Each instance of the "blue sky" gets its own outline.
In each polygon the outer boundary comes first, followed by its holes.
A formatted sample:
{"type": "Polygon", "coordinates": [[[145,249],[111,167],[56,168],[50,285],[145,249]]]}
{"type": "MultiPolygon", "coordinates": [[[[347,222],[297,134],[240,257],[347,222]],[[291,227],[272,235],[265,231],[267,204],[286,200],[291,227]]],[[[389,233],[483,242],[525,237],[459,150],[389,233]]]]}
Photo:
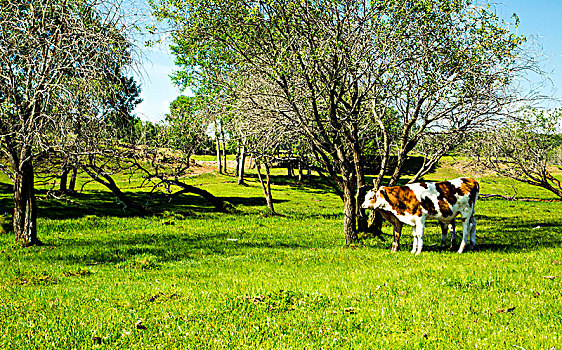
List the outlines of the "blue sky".
{"type": "MultiPolygon", "coordinates": [[[[554,85],[541,91],[546,95],[562,99],[562,22],[560,18],[562,14],[562,0],[505,0],[503,1],[493,2],[497,13],[503,18],[509,19],[514,12],[520,19],[520,25],[517,30],[519,34],[529,36],[534,43],[540,47],[544,56],[541,63],[541,68],[547,73],[554,85]]],[[[135,74],[136,79],[141,85],[143,102],[137,106],[135,112],[141,119],[156,122],[164,119],[164,115],[169,112],[169,104],[181,93],[171,82],[169,77],[175,69],[173,58],[166,48],[147,48],[143,54],[146,58],[142,63],[141,73],[135,74]]]]}
{"type": "Polygon", "coordinates": [[[171,81],[170,76],[176,68],[172,55],[164,48],[155,49],[153,48],[147,49],[144,53],[145,59],[143,59],[142,66],[140,73],[134,74],[136,79],[141,85],[141,97],[143,100],[133,112],[143,120],[147,121],[156,122],[164,119],[165,114],[169,112],[169,105],[181,92],[178,88],[173,85],[171,81]]]}

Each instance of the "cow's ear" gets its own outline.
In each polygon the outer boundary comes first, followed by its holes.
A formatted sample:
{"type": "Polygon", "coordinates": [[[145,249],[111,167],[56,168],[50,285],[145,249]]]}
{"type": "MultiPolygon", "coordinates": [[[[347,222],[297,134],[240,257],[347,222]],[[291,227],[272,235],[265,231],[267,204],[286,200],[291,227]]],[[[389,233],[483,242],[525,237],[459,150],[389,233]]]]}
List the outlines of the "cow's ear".
{"type": "Polygon", "coordinates": [[[385,189],[383,188],[382,188],[378,191],[382,194],[380,195],[385,195],[386,193],[385,189]]]}

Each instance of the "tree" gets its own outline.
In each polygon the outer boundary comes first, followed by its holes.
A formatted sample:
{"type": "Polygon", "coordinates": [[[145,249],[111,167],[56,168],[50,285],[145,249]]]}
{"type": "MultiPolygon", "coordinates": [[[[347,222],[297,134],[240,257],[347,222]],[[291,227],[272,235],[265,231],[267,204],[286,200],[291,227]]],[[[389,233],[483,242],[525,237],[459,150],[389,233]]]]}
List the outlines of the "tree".
{"type": "MultiPolygon", "coordinates": [[[[77,122],[85,122],[77,113],[80,106],[74,103],[76,96],[93,96],[112,88],[110,83],[120,71],[114,68],[126,66],[130,60],[129,52],[131,47],[125,35],[118,9],[108,1],[93,2],[89,1],[37,0],[26,1],[2,0],[0,8],[0,101],[0,128],[1,138],[0,147],[11,164],[5,168],[14,184],[14,213],[13,224],[16,241],[28,246],[39,243],[36,223],[37,211],[34,187],[34,160],[49,151],[59,148],[64,141],[72,137],[77,122]]],[[[98,115],[92,112],[90,116],[94,122],[98,115]]],[[[81,129],[89,127],[89,123],[83,123],[81,129]]],[[[91,103],[86,105],[94,109],[98,107],[91,103]]]]}
{"type": "Polygon", "coordinates": [[[134,126],[134,133],[137,138],[136,144],[141,145],[153,146],[159,143],[158,136],[161,132],[161,125],[154,123],[148,121],[136,120],[134,126]]]}
{"type": "MultiPolygon", "coordinates": [[[[125,141],[134,143],[137,136],[135,133],[134,126],[139,119],[133,113],[135,107],[143,101],[140,97],[141,90],[140,85],[137,84],[133,77],[128,77],[122,73],[118,73],[109,77],[115,79],[109,83],[112,84],[112,88],[107,90],[107,94],[103,96],[102,102],[104,106],[104,113],[108,113],[107,120],[108,127],[114,129],[116,137],[125,141]]],[[[122,70],[118,66],[117,71],[122,70]]]]}
{"type": "MultiPolygon", "coordinates": [[[[73,136],[60,144],[58,149],[59,157],[55,159],[62,170],[60,178],[60,191],[74,193],[78,168],[86,153],[91,152],[101,153],[98,140],[105,140],[105,143],[101,143],[102,147],[108,147],[110,140],[135,144],[139,139],[135,127],[138,118],[133,113],[134,108],[143,101],[139,98],[141,89],[132,77],[127,77],[119,68],[115,68],[119,73],[115,76],[109,76],[105,84],[109,84],[110,88],[100,90],[98,94],[89,94],[85,97],[80,90],[74,94],[72,103],[78,107],[70,113],[80,114],[87,117],[80,121],[80,116],[74,116],[74,126],[70,126],[73,136]],[[84,125],[88,124],[93,117],[103,124],[99,134],[83,133],[84,125]],[[91,136],[94,142],[89,142],[91,149],[84,149],[85,142],[81,138],[91,136]],[[69,173],[72,175],[67,187],[69,173]],[[93,116],[90,114],[98,114],[93,116]]],[[[52,167],[47,170],[53,172],[52,167]]],[[[49,158],[53,160],[54,156],[49,158]]]]}
{"type": "Polygon", "coordinates": [[[290,1],[173,1],[161,0],[156,15],[174,25],[175,53],[189,59],[181,62],[187,76],[197,76],[220,87],[231,98],[220,100],[236,109],[252,110],[240,116],[271,127],[270,132],[289,129],[294,137],[306,139],[308,146],[342,198],[344,205],[344,232],[347,244],[357,240],[357,226],[365,228],[367,220],[359,205],[367,189],[363,164],[366,145],[374,139],[380,138],[382,161],[379,183],[388,167],[388,160],[394,145],[399,156],[389,183],[396,183],[401,175],[405,159],[422,138],[432,134],[455,135],[492,116],[513,100],[509,86],[514,76],[526,67],[518,49],[523,40],[505,29],[506,25],[488,9],[472,6],[469,1],[453,1],[431,2],[419,0],[402,1],[324,0],[290,1]]]}
{"type": "Polygon", "coordinates": [[[191,156],[207,138],[205,132],[209,123],[208,119],[202,108],[200,100],[195,97],[179,96],[170,105],[170,113],[166,115],[167,129],[167,139],[169,143],[169,147],[180,150],[185,158],[183,162],[188,168],[191,156]]]}
{"type": "Polygon", "coordinates": [[[560,159],[560,154],[562,150],[562,139],[560,135],[562,124],[562,109],[553,109],[549,110],[527,107],[512,115],[501,124],[484,132],[472,135],[469,149],[477,158],[476,163],[483,168],[524,183],[543,188],[562,198],[562,180],[552,175],[551,169],[560,159]]]}
{"type": "Polygon", "coordinates": [[[189,169],[188,158],[184,155],[182,150],[172,149],[161,145],[169,145],[168,133],[166,128],[160,128],[161,133],[153,139],[152,145],[144,145],[135,150],[135,155],[129,158],[133,164],[133,173],[139,174],[143,179],[143,186],[149,185],[152,186],[152,191],[161,190],[169,195],[168,199],[185,193],[192,193],[201,196],[214,206],[219,211],[229,211],[232,206],[209,192],[203,189],[185,183],[182,178],[189,175],[189,169]],[[173,186],[179,187],[181,189],[174,193],[173,186]]]}

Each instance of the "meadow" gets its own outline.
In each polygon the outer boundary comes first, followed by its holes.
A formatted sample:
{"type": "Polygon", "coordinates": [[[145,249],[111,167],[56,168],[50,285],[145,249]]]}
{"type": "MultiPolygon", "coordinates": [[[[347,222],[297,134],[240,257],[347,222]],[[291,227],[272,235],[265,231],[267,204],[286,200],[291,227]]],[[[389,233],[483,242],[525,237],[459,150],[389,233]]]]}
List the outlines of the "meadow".
{"type": "MultiPolygon", "coordinates": [[[[439,250],[440,231],[435,221],[429,222],[424,239],[424,249],[420,257],[409,254],[412,238],[408,226],[403,231],[401,252],[390,254],[391,239],[364,238],[357,246],[344,246],[342,202],[323,182],[299,183],[277,171],[272,189],[278,216],[268,215],[258,180],[251,173],[246,187],[237,186],[234,176],[205,173],[185,180],[227,200],[237,208],[233,213],[218,213],[198,196],[184,195],[164,204],[161,212],[149,217],[128,216],[105,189],[89,183],[80,194],[60,200],[47,197],[45,188],[39,188],[38,235],[44,245],[24,249],[15,244],[9,225],[9,214],[2,215],[4,231],[0,236],[0,349],[198,349],[237,348],[282,349],[562,349],[562,203],[546,191],[487,175],[469,174],[448,158],[425,180],[440,180],[463,175],[473,175],[481,183],[481,193],[512,194],[515,187],[519,196],[534,201],[510,201],[494,198],[477,201],[477,248],[462,254],[439,250]]],[[[11,211],[11,194],[7,179],[1,179],[0,208],[5,214],[11,211]]],[[[123,177],[119,183],[140,198],[144,191],[123,177]]],[[[383,229],[389,235],[392,229],[387,223],[383,229]]]]}

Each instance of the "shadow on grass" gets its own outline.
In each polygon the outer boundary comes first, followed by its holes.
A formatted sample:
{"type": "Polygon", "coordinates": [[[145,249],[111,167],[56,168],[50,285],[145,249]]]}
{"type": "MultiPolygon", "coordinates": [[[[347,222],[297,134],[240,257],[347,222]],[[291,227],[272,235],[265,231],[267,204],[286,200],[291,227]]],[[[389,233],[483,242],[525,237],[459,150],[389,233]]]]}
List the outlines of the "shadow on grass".
{"type": "Polygon", "coordinates": [[[550,216],[551,217],[537,217],[532,219],[526,218],[490,216],[478,214],[477,235],[477,250],[494,250],[509,251],[526,250],[539,248],[559,246],[562,242],[562,218],[550,216]],[[487,227],[478,231],[478,225],[487,227]]]}
{"type": "MultiPolygon", "coordinates": [[[[111,238],[64,241],[60,248],[64,249],[63,253],[59,252],[50,256],[46,255],[37,256],[33,259],[38,259],[63,261],[70,264],[89,265],[117,264],[132,260],[138,256],[151,256],[156,258],[159,263],[164,263],[182,261],[199,260],[207,256],[218,256],[227,257],[243,255],[252,249],[309,249],[306,245],[295,242],[271,241],[260,239],[245,241],[235,241],[229,240],[229,235],[223,234],[203,235],[184,237],[178,234],[162,234],[138,233],[130,237],[111,238]]],[[[57,250],[57,246],[49,245],[50,249],[57,250]]]]}
{"type": "MultiPolygon", "coordinates": [[[[562,218],[552,217],[539,217],[535,219],[492,216],[477,214],[477,221],[476,246],[474,251],[481,251],[514,252],[562,246],[562,218]]],[[[432,252],[441,252],[441,234],[439,230],[433,230],[429,232],[425,230],[423,251],[432,252]]],[[[412,242],[412,231],[411,226],[404,225],[400,242],[400,250],[410,250],[412,242]]],[[[382,230],[386,241],[378,245],[390,250],[393,239],[391,225],[385,222],[382,230]]],[[[456,229],[456,244],[451,251],[457,252],[462,236],[462,227],[457,222],[456,229]]],[[[438,226],[436,220],[428,220],[426,227],[438,226]]]]}
{"type": "MultiPolygon", "coordinates": [[[[123,208],[112,194],[108,192],[80,192],[73,194],[69,194],[61,195],[58,199],[48,196],[48,191],[43,189],[35,189],[38,210],[37,213],[39,218],[56,219],[65,219],[78,218],[90,215],[103,216],[113,216],[120,217],[135,216],[135,213],[123,209],[123,208]]],[[[4,188],[6,184],[1,184],[0,199],[0,213],[8,213],[11,215],[13,211],[13,193],[11,187],[8,191],[4,188]]],[[[145,196],[141,194],[131,193],[127,193],[131,198],[142,203],[145,196]]]]}
{"type": "MultiPolygon", "coordinates": [[[[317,194],[336,194],[335,188],[331,187],[327,180],[316,175],[314,175],[309,178],[305,175],[302,181],[299,181],[297,177],[289,177],[285,175],[271,175],[271,180],[272,184],[282,186],[288,186],[295,189],[306,191],[313,192],[317,194]]],[[[250,174],[245,175],[246,178],[258,182],[258,187],[259,185],[257,174],[248,173],[250,174]]],[[[282,192],[287,191],[284,189],[275,189],[274,192],[282,192]]]]}
{"type": "MultiPolygon", "coordinates": [[[[74,219],[93,215],[103,217],[136,217],[138,213],[124,208],[110,191],[87,191],[61,195],[58,199],[48,196],[48,190],[38,188],[36,192],[38,211],[38,218],[55,219],[74,219]]],[[[170,197],[160,194],[151,194],[144,192],[125,191],[126,195],[136,202],[148,206],[156,214],[162,213],[166,211],[180,212],[207,213],[217,211],[208,201],[198,195],[186,193],[176,197],[170,197]]],[[[279,175],[273,175],[272,182],[277,185],[290,187],[290,189],[274,189],[278,193],[293,190],[297,190],[320,195],[325,194],[336,194],[335,190],[329,185],[327,180],[316,175],[299,182],[298,178],[279,175]]],[[[266,207],[266,200],[261,196],[246,197],[238,196],[225,196],[219,198],[235,206],[250,207],[266,207]]],[[[0,183],[0,213],[6,213],[12,216],[13,208],[13,185],[5,183],[0,183]]],[[[277,199],[274,192],[273,204],[288,202],[288,199],[277,199]]],[[[257,181],[257,174],[247,174],[247,178],[257,181]]],[[[320,216],[315,214],[307,215],[306,214],[298,217],[315,217],[320,216]]]]}
{"type": "MultiPolygon", "coordinates": [[[[62,195],[57,199],[47,197],[47,191],[39,189],[36,193],[39,218],[54,219],[71,219],[94,215],[102,217],[134,217],[139,215],[134,212],[126,209],[118,202],[113,194],[109,192],[82,192],[62,195]]],[[[208,201],[201,197],[193,194],[185,194],[172,198],[159,195],[155,196],[144,193],[127,192],[128,196],[134,201],[148,206],[156,215],[167,211],[205,213],[217,211],[208,201]]],[[[257,206],[267,206],[264,197],[219,197],[223,200],[236,206],[252,207],[257,206]]],[[[13,199],[11,189],[6,192],[3,188],[0,192],[0,213],[13,214],[13,199]]],[[[274,203],[282,203],[288,200],[274,199],[274,203]]]]}

